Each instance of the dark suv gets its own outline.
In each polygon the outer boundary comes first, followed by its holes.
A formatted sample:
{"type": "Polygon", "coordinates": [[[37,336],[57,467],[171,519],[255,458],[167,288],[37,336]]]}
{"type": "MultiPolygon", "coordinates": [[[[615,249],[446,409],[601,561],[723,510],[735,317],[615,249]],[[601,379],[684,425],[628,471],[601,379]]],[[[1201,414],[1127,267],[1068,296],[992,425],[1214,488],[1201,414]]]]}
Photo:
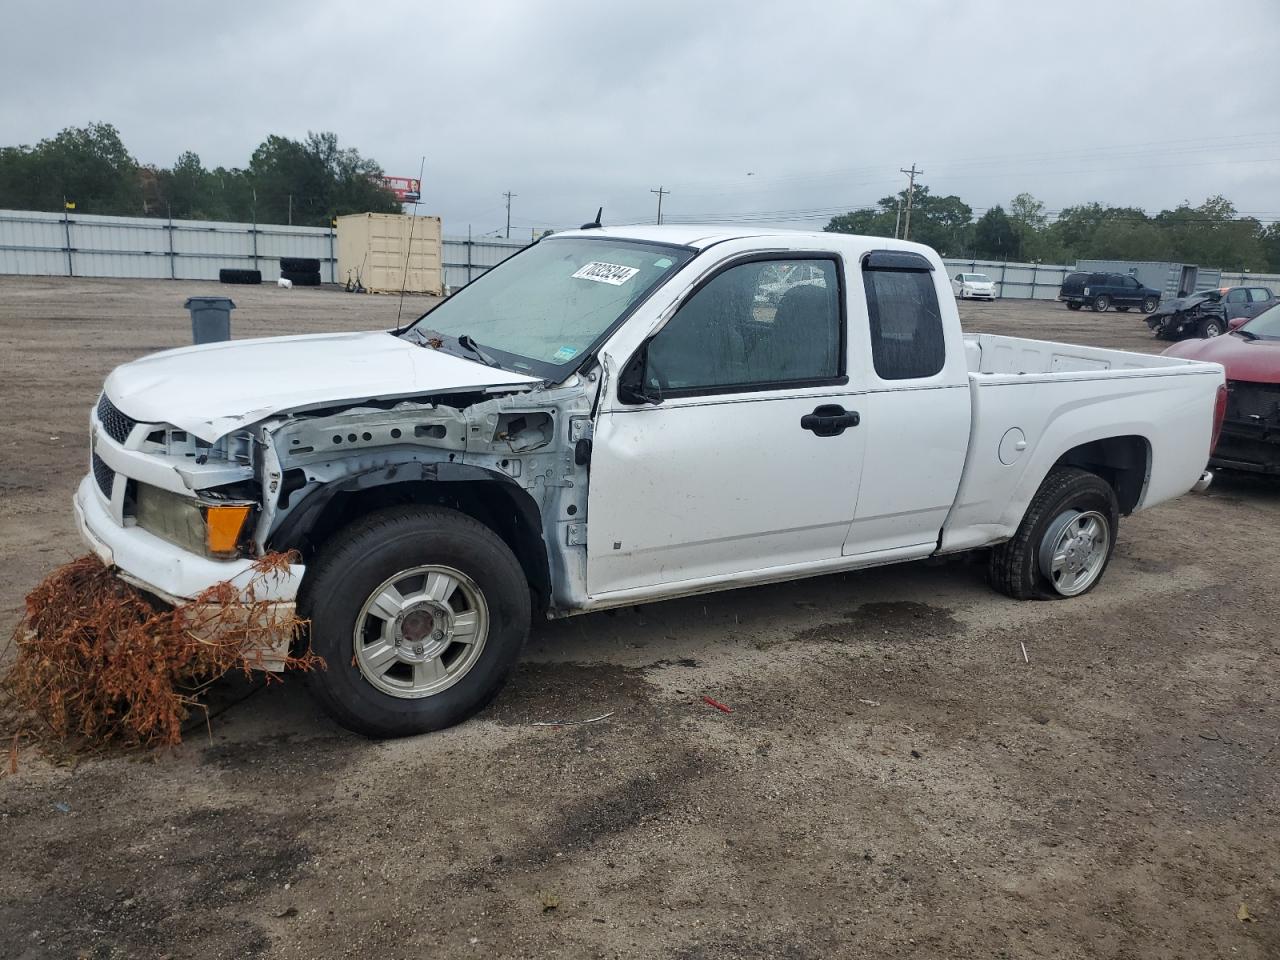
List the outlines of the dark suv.
{"type": "Polygon", "coordinates": [[[1065,302],[1070,310],[1078,310],[1083,306],[1089,306],[1093,311],[1104,312],[1113,306],[1118,310],[1125,311],[1136,306],[1145,314],[1153,313],[1160,301],[1159,291],[1143,286],[1136,278],[1116,273],[1088,272],[1075,272],[1066,276],[1060,288],[1058,299],[1065,302]]]}

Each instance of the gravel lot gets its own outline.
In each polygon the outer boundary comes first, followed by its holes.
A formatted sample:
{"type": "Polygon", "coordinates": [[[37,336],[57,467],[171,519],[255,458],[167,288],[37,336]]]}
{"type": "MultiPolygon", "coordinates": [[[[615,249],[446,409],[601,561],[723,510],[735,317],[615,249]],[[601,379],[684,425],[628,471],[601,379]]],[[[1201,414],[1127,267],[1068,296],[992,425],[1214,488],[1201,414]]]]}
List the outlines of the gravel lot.
{"type": "MultiPolygon", "coordinates": [[[[677,957],[1240,957],[1280,957],[1280,732],[1277,693],[1280,486],[1224,476],[1208,491],[1127,519],[1108,578],[1092,595],[1064,603],[1017,603],[993,594],[972,562],[922,563],[654,605],[537,626],[525,662],[501,698],[479,718],[445,733],[384,744],[353,737],[318,715],[298,684],[225,683],[213,698],[223,712],[174,751],[52,762],[27,749],[0,782],[0,954],[6,957],[677,957]],[[532,726],[533,721],[589,718],[611,711],[608,721],[573,727],[532,726]],[[704,693],[732,706],[730,715],[705,705],[704,693]]],[[[219,291],[217,284],[0,277],[0,630],[12,629],[24,594],[48,569],[81,553],[68,501],[85,467],[88,411],[111,366],[190,339],[184,297],[219,291]]],[[[383,327],[395,322],[397,299],[324,290],[233,288],[235,336],[383,327]]],[[[962,304],[967,329],[1154,351],[1138,313],[1071,313],[1055,303],[962,304]]],[[[406,315],[430,302],[409,298],[406,315]]]]}

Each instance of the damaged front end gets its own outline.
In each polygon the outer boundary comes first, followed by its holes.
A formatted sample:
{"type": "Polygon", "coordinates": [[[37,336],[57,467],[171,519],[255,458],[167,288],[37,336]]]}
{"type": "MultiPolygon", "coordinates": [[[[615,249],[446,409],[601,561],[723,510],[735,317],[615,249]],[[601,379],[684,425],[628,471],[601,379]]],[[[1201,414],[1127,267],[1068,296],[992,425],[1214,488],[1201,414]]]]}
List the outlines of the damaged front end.
{"type": "Polygon", "coordinates": [[[1209,462],[1218,467],[1280,476],[1280,383],[1260,383],[1237,380],[1229,380],[1227,408],[1220,436],[1209,462]]]}
{"type": "MultiPolygon", "coordinates": [[[[505,384],[381,399],[360,399],[276,413],[209,441],[173,424],[145,424],[124,414],[105,392],[92,416],[91,468],[75,498],[76,517],[86,542],[121,578],[171,607],[187,603],[217,582],[246,589],[262,556],[288,554],[296,561],[257,588],[257,608],[278,619],[293,616],[309,559],[330,534],[369,510],[404,503],[443,504],[476,517],[506,539],[524,567],[542,609],[551,614],[580,605],[585,594],[585,530],[592,410],[599,370],[570,376],[563,385],[505,384]]],[[[263,650],[267,667],[283,662],[286,650],[263,650]]]]}
{"type": "Polygon", "coordinates": [[[313,411],[268,420],[257,428],[255,439],[263,494],[253,542],[262,550],[296,550],[306,559],[336,529],[372,508],[409,503],[445,505],[476,517],[499,533],[518,557],[543,608],[550,613],[580,604],[585,595],[585,531],[591,416],[597,373],[571,376],[565,385],[455,393],[313,411]]]}
{"type": "Polygon", "coordinates": [[[1167,340],[1179,340],[1195,337],[1207,338],[1224,334],[1228,328],[1225,308],[1221,301],[1221,291],[1213,290],[1165,302],[1146,318],[1146,322],[1157,338],[1167,340]]]}

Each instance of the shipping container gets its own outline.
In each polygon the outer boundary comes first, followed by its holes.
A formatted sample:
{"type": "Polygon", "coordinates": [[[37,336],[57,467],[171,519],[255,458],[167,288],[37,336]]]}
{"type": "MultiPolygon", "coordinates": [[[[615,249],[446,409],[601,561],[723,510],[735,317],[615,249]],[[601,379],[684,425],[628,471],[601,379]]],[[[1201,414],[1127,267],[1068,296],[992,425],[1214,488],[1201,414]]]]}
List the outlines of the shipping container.
{"type": "Polygon", "coordinates": [[[337,217],[337,258],[340,283],[359,282],[367,291],[387,293],[404,291],[439,295],[443,294],[442,227],[440,217],[369,213],[337,217]]]}

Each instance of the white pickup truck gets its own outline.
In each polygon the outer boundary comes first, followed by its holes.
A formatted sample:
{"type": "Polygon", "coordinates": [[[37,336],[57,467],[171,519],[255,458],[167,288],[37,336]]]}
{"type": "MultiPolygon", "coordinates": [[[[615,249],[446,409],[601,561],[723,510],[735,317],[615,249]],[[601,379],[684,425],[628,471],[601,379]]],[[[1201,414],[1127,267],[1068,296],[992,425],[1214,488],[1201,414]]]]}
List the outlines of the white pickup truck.
{"type": "Polygon", "coordinates": [[[504,262],[402,330],[238,341],[166,351],[113,370],[92,417],[91,470],[74,497],[84,539],[125,579],[174,604],[222,581],[246,582],[255,556],[296,549],[301,560],[270,584],[270,599],[310,619],[310,642],[329,667],[308,677],[315,694],[338,721],[365,734],[390,737],[457,724],[493,698],[517,659],[533,616],[558,616],[989,547],[992,584],[1011,597],[1055,599],[1080,595],[1097,585],[1115,546],[1119,517],[1181,495],[1200,483],[1226,399],[1221,365],[990,335],[964,336],[943,264],[931,249],[906,242],[826,233],[753,232],[683,226],[587,229],[550,236],[504,262]],[[800,265],[806,279],[773,299],[759,289],[800,265]]]}

